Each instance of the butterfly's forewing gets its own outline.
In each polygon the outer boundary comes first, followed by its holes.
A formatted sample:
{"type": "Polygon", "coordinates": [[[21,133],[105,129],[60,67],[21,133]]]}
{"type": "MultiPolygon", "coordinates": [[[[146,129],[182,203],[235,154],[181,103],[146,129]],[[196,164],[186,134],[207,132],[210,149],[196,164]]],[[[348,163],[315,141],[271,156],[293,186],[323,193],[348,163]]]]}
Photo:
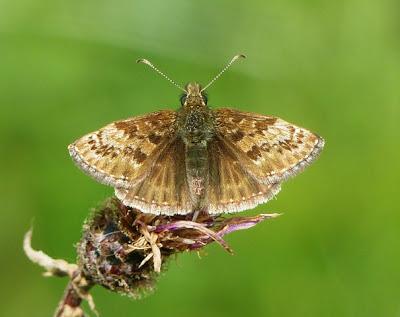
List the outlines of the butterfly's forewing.
{"type": "Polygon", "coordinates": [[[126,205],[132,207],[137,208],[146,213],[171,215],[176,214],[186,214],[192,212],[192,204],[186,178],[185,159],[185,147],[182,139],[178,137],[173,140],[160,154],[149,171],[147,177],[129,189],[115,189],[116,196],[126,205]]]}
{"type": "Polygon", "coordinates": [[[146,177],[161,151],[170,143],[176,132],[176,111],[166,111],[156,112],[141,116],[135,117],[125,120],[114,122],[92,133],[86,135],[79,139],[69,146],[69,151],[71,156],[79,167],[88,174],[100,182],[114,187],[123,188],[129,188],[133,186],[141,180],[146,177]]]}
{"type": "Polygon", "coordinates": [[[248,173],[239,160],[236,153],[232,150],[220,136],[216,136],[214,140],[209,145],[210,174],[207,194],[208,202],[208,207],[207,211],[211,214],[215,214],[235,212],[253,208],[259,204],[266,202],[279,192],[280,188],[280,184],[264,184],[255,179],[255,177],[248,173]]]}
{"type": "Polygon", "coordinates": [[[322,138],[303,128],[298,127],[283,120],[277,117],[267,116],[225,108],[214,110],[216,125],[216,133],[220,136],[236,155],[241,164],[245,170],[259,181],[265,184],[273,184],[278,183],[291,176],[294,176],[312,162],[318,155],[323,148],[324,142],[322,138]]]}

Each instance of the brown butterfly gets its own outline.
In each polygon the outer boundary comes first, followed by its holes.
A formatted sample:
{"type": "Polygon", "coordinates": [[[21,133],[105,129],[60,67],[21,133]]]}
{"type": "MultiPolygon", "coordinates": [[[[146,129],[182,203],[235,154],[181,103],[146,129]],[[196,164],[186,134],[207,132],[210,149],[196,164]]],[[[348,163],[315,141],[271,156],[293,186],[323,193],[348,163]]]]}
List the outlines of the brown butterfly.
{"type": "Polygon", "coordinates": [[[114,122],[79,139],[69,146],[70,155],[81,169],[100,182],[114,187],[116,196],[127,206],[137,208],[146,213],[172,215],[203,211],[212,214],[236,212],[252,208],[267,201],[279,192],[281,182],[299,173],[317,157],[324,145],[324,139],[307,130],[289,123],[279,118],[225,108],[214,110],[208,107],[205,91],[233,62],[244,55],[237,55],[228,64],[204,89],[198,83],[190,83],[183,89],[146,60],[137,61],[147,64],[175,85],[184,91],[181,100],[181,106],[177,111],[165,110],[114,122]]]}

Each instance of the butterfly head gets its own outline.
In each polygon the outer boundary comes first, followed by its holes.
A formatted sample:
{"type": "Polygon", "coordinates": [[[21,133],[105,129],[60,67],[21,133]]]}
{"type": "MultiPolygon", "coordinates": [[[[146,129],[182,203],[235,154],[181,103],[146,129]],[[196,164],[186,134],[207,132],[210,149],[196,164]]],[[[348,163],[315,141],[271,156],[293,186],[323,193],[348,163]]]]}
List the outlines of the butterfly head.
{"type": "Polygon", "coordinates": [[[207,101],[208,101],[206,93],[203,91],[201,86],[197,83],[193,82],[194,83],[188,83],[185,87],[185,93],[182,94],[180,98],[181,105],[184,107],[198,107],[203,106],[203,107],[207,106],[207,101]]]}

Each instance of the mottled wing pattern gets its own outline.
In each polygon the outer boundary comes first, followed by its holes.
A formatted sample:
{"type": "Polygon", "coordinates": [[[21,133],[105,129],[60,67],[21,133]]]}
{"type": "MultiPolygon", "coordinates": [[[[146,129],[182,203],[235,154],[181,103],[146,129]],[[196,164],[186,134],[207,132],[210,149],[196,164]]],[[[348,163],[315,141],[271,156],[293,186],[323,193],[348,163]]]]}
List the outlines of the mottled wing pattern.
{"type": "Polygon", "coordinates": [[[133,186],[145,177],[163,149],[170,143],[176,132],[176,111],[165,110],[112,123],[94,132],[87,134],[73,143],[68,148],[71,156],[78,166],[88,174],[100,182],[109,185],[120,188],[129,188],[133,186]]]}
{"type": "Polygon", "coordinates": [[[185,159],[185,147],[182,139],[178,137],[169,144],[161,153],[150,170],[147,177],[129,189],[116,189],[114,194],[126,205],[132,207],[137,208],[146,213],[171,215],[178,214],[186,214],[192,212],[192,204],[186,178],[185,159]]]}
{"type": "Polygon", "coordinates": [[[225,108],[214,110],[216,125],[216,129],[217,133],[226,143],[237,156],[240,162],[248,173],[264,184],[275,184],[297,174],[313,161],[317,157],[324,145],[324,140],[320,137],[305,129],[289,123],[277,117],[267,116],[225,108]]]}
{"type": "Polygon", "coordinates": [[[209,154],[210,170],[208,191],[207,195],[208,199],[208,213],[213,214],[236,212],[253,208],[259,204],[264,203],[270,199],[280,191],[280,184],[263,184],[256,180],[252,175],[247,172],[245,167],[242,165],[233,149],[232,150],[222,137],[216,136],[209,146],[209,154]]]}

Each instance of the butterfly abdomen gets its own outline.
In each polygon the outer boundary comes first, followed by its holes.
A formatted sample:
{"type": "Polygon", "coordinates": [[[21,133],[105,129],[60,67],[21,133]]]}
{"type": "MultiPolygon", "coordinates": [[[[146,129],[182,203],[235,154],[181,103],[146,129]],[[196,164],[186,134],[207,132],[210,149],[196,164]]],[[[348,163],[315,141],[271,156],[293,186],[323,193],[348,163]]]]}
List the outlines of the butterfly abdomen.
{"type": "Polygon", "coordinates": [[[207,145],[199,144],[192,144],[190,145],[186,145],[185,158],[186,171],[188,184],[193,204],[193,211],[201,209],[203,207],[205,196],[205,190],[208,184],[208,172],[209,168],[208,155],[207,145]]]}

